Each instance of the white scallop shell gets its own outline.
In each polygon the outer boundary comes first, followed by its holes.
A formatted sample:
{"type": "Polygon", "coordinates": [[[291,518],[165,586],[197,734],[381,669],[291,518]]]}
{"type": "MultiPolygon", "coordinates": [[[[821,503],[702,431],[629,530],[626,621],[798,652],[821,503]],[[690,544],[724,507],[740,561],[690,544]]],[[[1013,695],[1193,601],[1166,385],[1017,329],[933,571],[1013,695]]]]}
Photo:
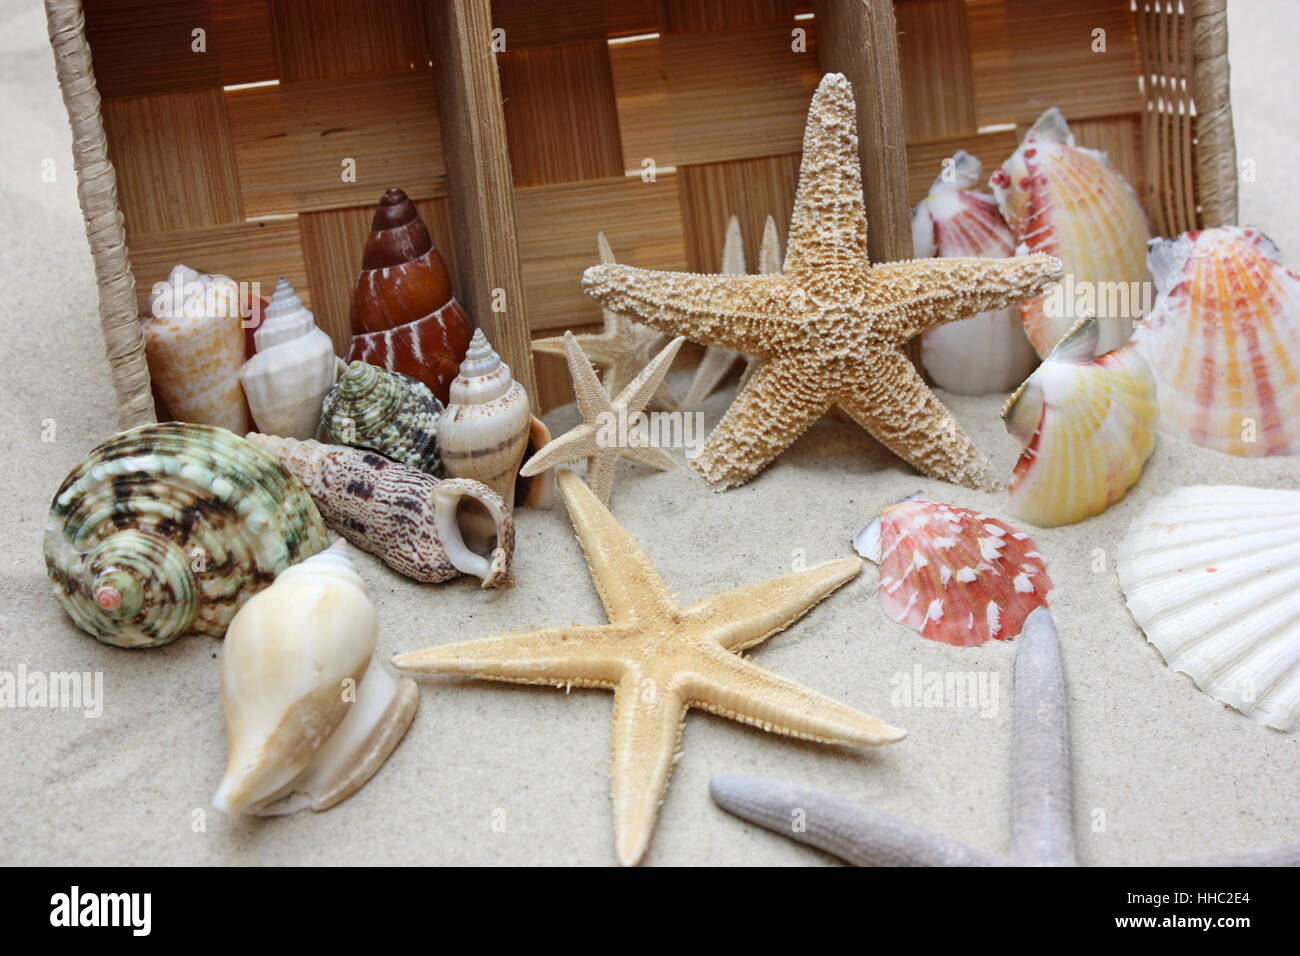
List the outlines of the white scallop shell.
{"type": "Polygon", "coordinates": [[[282,572],[271,587],[250,599],[231,622],[221,653],[221,682],[228,737],[228,767],[213,804],[228,814],[278,815],[306,808],[325,810],[354,793],[378,770],[405,733],[416,708],[416,690],[409,678],[398,682],[379,667],[370,667],[379,622],[364,583],[353,567],[346,542],[338,541],[332,547],[282,572]]]}
{"type": "Polygon", "coordinates": [[[330,337],[315,325],[313,316],[284,277],[280,277],[260,325],[254,334],[256,353],[242,368],[239,375],[253,417],[261,432],[302,439],[314,438],[319,424],[323,399],[338,377],[338,363],[330,337]]]}
{"type": "Polygon", "coordinates": [[[1153,502],[1134,522],[1120,548],[1118,574],[1132,615],[1171,668],[1189,675],[1203,692],[1268,726],[1289,732],[1300,717],[1300,491],[1261,489],[1237,486],[1197,486],[1182,488],[1153,502]]]}

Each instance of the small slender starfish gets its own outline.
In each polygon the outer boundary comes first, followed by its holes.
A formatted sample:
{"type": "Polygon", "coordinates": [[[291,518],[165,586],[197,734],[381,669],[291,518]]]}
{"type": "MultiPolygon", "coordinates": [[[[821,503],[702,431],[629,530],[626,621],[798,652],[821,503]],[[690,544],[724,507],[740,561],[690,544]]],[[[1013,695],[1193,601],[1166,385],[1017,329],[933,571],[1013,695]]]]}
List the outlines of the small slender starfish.
{"type": "MultiPolygon", "coordinates": [[[[599,333],[585,333],[577,335],[578,342],[593,363],[602,369],[605,392],[612,397],[618,395],[669,339],[667,335],[631,320],[609,309],[603,309],[603,330],[599,333]]],[[[650,402],[668,411],[679,411],[681,406],[665,381],[658,385],[650,402]]],[[[532,347],[535,352],[560,356],[566,355],[563,335],[533,340],[532,347]]],[[[598,250],[601,263],[613,264],[616,260],[604,233],[598,233],[598,250]]]]}
{"type": "MultiPolygon", "coordinates": [[[[1077,866],[1074,836],[1065,688],[1057,633],[1049,611],[1039,607],[1029,615],[1019,638],[1015,664],[1014,745],[1012,763],[1012,848],[1010,856],[991,854],[812,787],[765,778],[721,774],[711,779],[709,791],[719,806],[741,818],[830,853],[851,864],[865,866],[1077,866]]],[[[1227,857],[1186,859],[1172,865],[1300,865],[1300,843],[1289,846],[1253,850],[1227,857]]]]}
{"type": "Polygon", "coordinates": [[[900,457],[930,476],[990,491],[996,484],[990,465],[927,386],[904,352],[907,341],[935,325],[1013,304],[1033,295],[1061,276],[1061,262],[1042,253],[1006,259],[954,258],[870,264],[867,253],[867,223],[863,199],[853,94],[845,76],[831,73],[822,78],[808,111],[799,182],[787,239],[788,249],[781,274],[756,276],[696,275],[603,264],[585,270],[583,288],[605,306],[666,332],[760,357],[760,363],[692,463],[709,480],[725,488],[744,483],[766,467],[830,408],[836,405],[900,457]]]}
{"type": "Polygon", "coordinates": [[[697,708],[769,731],[818,742],[876,746],[900,741],[906,733],[757,665],[739,655],[792,624],[862,570],[859,558],[841,559],[713,596],[689,607],[679,606],[636,541],[572,472],[562,469],[556,477],[610,623],[601,625],[559,627],[434,647],[398,656],[392,663],[402,669],[453,674],[518,683],[605,688],[614,691],[611,774],[616,850],[621,863],[632,866],[644,855],[666,787],[688,709],[697,708]]]}
{"type": "Polygon", "coordinates": [[[525,477],[534,476],[552,467],[585,458],[587,462],[587,481],[603,504],[609,503],[618,462],[623,457],[664,471],[676,468],[676,462],[666,451],[652,444],[649,437],[640,427],[637,419],[662,380],[684,340],[681,336],[671,342],[611,401],[602,388],[591,365],[572,332],[564,334],[565,351],[583,424],[546,444],[523,465],[519,473],[525,477]]]}
{"type": "MultiPolygon", "coordinates": [[[[714,392],[738,358],[746,363],[738,385],[742,389],[759,363],[758,359],[720,346],[710,345],[706,349],[682,404],[689,409],[696,406],[714,392]]],[[[747,275],[742,236],[738,218],[733,215],[728,224],[722,256],[721,275],[747,275]]],[[[773,217],[769,215],[766,219],[759,255],[759,274],[775,274],[781,272],[780,240],[773,217]]]]}

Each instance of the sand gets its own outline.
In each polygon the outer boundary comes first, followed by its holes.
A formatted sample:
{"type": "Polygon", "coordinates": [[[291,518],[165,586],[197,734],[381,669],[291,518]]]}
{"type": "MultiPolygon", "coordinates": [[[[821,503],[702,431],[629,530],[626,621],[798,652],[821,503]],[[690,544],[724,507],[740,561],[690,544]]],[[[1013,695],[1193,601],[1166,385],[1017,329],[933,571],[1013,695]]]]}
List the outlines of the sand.
{"type": "MultiPolygon", "coordinates": [[[[328,813],[230,823],[208,805],[226,759],[215,639],[186,638],[158,651],[132,652],[100,645],[74,628],[49,595],[39,541],[51,496],[68,469],[114,429],[113,401],[97,326],[95,285],[76,201],[67,134],[38,5],[0,3],[0,100],[6,130],[21,122],[24,136],[0,141],[0,158],[13,173],[0,181],[0,254],[7,280],[9,357],[0,376],[5,493],[0,503],[0,582],[0,671],[92,671],[104,675],[103,714],[94,720],[72,710],[0,709],[0,862],[97,864],[322,863],[609,864],[614,860],[608,785],[610,694],[423,678],[419,713],[405,741],[364,791],[328,813]],[[39,160],[56,158],[57,182],[40,183],[39,160]]],[[[1297,459],[1238,460],[1162,437],[1137,487],[1106,514],[1073,527],[1032,531],[1056,584],[1051,603],[1061,635],[1072,731],[1077,841],[1085,864],[1130,864],[1300,840],[1300,737],[1269,730],[1215,702],[1167,667],[1127,615],[1113,565],[1127,526],[1151,499],[1187,483],[1296,487],[1297,459]]],[[[961,650],[928,642],[882,613],[871,566],[796,625],[750,652],[754,661],[910,731],[901,744],[867,752],[793,742],[702,713],[692,713],[648,856],[648,864],[819,864],[831,858],[739,821],[712,805],[706,784],[717,773],[766,774],[814,784],[995,852],[1008,846],[1013,644],[961,650]],[[999,689],[998,709],[895,707],[891,681],[922,672],[984,671],[999,689]]],[[[919,477],[850,423],[822,421],[752,484],[719,495],[688,468],[662,474],[624,465],[612,505],[682,603],[850,553],[849,540],[879,509],[913,490],[964,506],[1001,513],[1004,499],[919,477]]],[[[517,587],[485,594],[468,581],[422,586],[403,579],[368,555],[357,558],[382,618],[378,656],[526,627],[605,621],[563,507],[518,516],[517,587]]],[[[1296,123],[1288,116],[1285,138],[1273,126],[1240,146],[1275,189],[1265,203],[1258,182],[1243,194],[1243,214],[1292,250],[1299,248],[1295,193],[1282,181],[1296,123]]],[[[1233,13],[1234,61],[1256,91],[1277,83],[1296,25],[1268,23],[1245,3],[1233,13]]],[[[1004,475],[1017,455],[997,416],[1001,397],[943,398],[1004,475]]],[[[1239,129],[1265,130],[1267,104],[1234,83],[1239,129]]],[[[730,387],[704,406],[710,427],[724,410],[730,387]]],[[[577,420],[571,406],[547,416],[554,433],[577,420]]]]}

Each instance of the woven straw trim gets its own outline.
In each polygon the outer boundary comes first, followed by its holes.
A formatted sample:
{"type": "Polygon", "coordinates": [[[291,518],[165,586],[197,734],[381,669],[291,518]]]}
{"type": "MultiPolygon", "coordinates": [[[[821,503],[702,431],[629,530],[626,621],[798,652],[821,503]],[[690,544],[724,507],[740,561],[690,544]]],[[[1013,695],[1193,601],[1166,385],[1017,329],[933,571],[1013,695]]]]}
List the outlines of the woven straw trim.
{"type": "Polygon", "coordinates": [[[45,0],[48,29],[58,76],[73,136],[73,158],[78,181],[78,192],[98,284],[100,322],[116,398],[119,427],[125,428],[156,421],[141,327],[138,319],[134,278],[131,271],[122,216],[117,203],[115,170],[109,160],[100,112],[100,100],[95,83],[80,0],[45,0]]]}
{"type": "Polygon", "coordinates": [[[1229,86],[1227,19],[1225,0],[1184,0],[1192,16],[1193,90],[1197,111],[1197,199],[1201,209],[1201,227],[1208,228],[1236,224],[1238,175],[1229,86]]]}

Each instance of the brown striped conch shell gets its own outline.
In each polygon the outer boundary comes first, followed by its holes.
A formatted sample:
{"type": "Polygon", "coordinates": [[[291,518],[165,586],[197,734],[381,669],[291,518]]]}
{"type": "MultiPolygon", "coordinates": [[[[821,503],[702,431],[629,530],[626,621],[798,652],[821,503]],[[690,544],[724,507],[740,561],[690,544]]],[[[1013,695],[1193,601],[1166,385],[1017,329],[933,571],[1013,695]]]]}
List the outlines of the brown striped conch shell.
{"type": "Polygon", "coordinates": [[[353,337],[348,361],[358,360],[412,376],[427,385],[441,403],[448,402],[448,388],[466,352],[473,329],[472,322],[453,295],[447,268],[413,202],[399,187],[390,188],[380,200],[363,254],[362,267],[354,286],[350,313],[353,337]]]}
{"type": "Polygon", "coordinates": [[[239,375],[254,420],[259,428],[272,433],[299,438],[314,438],[320,421],[322,400],[338,376],[338,363],[330,337],[315,325],[313,316],[285,278],[281,276],[254,336],[256,353],[242,368],[239,375]]]}
{"type": "Polygon", "coordinates": [[[115,435],[89,453],[65,479],[54,498],[44,534],[44,557],[56,598],[79,627],[105,643],[126,647],[156,647],[189,632],[221,637],[240,606],[290,566],[328,546],[325,524],[304,488],[273,456],[221,428],[173,422],[146,425],[115,435]]]}
{"type": "Polygon", "coordinates": [[[515,527],[509,509],[498,494],[478,481],[463,478],[442,480],[364,449],[250,433],[247,440],[278,457],[287,469],[306,486],[327,525],[364,550],[374,553],[396,571],[421,582],[441,583],[463,573],[482,578],[482,588],[510,586],[515,527]],[[461,512],[481,508],[491,516],[496,536],[482,554],[467,544],[458,522],[461,512]]]}
{"type": "Polygon", "coordinates": [[[249,429],[248,410],[238,376],[244,361],[245,338],[240,291],[235,281],[223,275],[201,274],[184,264],[175,265],[166,282],[155,283],[142,324],[150,377],[171,414],[182,421],[220,426],[240,435],[249,429]]]}
{"type": "Polygon", "coordinates": [[[281,573],[272,586],[251,599],[232,620],[221,653],[221,685],[228,739],[228,770],[212,803],[227,814],[281,815],[304,809],[325,810],[352,795],[370,779],[405,735],[417,707],[417,689],[410,678],[397,680],[372,661],[379,621],[366,587],[350,561],[347,544],[340,540],[327,550],[281,573]]]}

